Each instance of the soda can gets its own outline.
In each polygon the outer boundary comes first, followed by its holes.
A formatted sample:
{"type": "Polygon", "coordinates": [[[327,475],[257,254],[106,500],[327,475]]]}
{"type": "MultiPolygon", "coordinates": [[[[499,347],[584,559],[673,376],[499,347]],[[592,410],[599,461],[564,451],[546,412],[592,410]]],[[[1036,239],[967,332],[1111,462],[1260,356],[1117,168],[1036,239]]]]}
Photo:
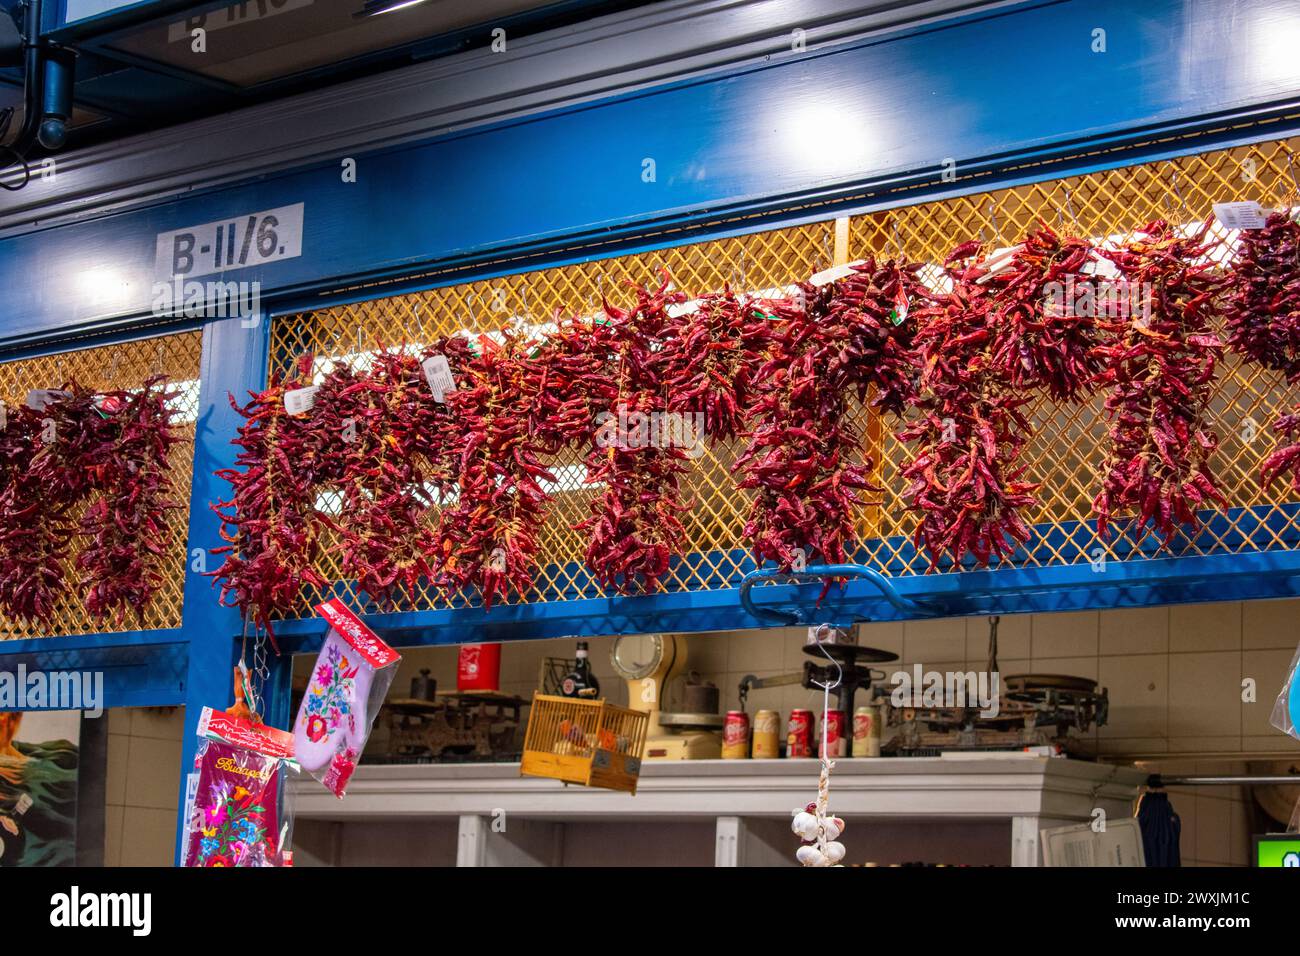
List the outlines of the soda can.
{"type": "Polygon", "coordinates": [[[852,757],[880,757],[882,732],[881,734],[879,707],[864,705],[857,708],[854,715],[853,730],[852,757]]]}
{"type": "Polygon", "coordinates": [[[848,755],[849,748],[848,737],[848,722],[846,712],[841,710],[828,710],[826,714],[825,740],[828,758],[844,757],[848,755]]]}
{"type": "Polygon", "coordinates": [[[779,712],[771,710],[760,710],[755,716],[753,724],[752,755],[754,759],[770,759],[779,757],[779,712]]]}
{"type": "Polygon", "coordinates": [[[750,727],[748,715],[742,711],[729,711],[725,716],[723,730],[722,759],[738,759],[749,758],[749,733],[750,727]]]}
{"type": "Polygon", "coordinates": [[[796,758],[814,757],[815,718],[810,710],[802,709],[791,710],[787,728],[787,757],[796,758]]]}

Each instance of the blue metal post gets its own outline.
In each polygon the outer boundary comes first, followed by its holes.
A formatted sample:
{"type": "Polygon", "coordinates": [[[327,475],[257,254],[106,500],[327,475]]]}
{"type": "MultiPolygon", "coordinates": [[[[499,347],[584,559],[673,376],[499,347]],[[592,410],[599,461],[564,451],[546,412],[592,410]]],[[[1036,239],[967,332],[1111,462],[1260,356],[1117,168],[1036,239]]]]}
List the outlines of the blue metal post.
{"type": "Polygon", "coordinates": [[[223,708],[232,704],[232,668],[239,655],[234,637],[243,630],[239,611],[219,606],[212,579],[201,572],[217,567],[210,550],[220,546],[219,519],[209,505],[226,497],[230,486],[214,474],[218,469],[232,466],[237,450],[230,442],[242,419],[229,405],[228,393],[244,402],[248,391],[264,387],[269,343],[269,321],[264,313],[255,324],[236,318],[213,321],[204,327],[198,412],[195,435],[194,475],[190,501],[187,572],[184,589],[183,634],[190,644],[184,695],[186,710],[183,744],[177,836],[177,864],[180,860],[186,780],[195,760],[197,720],[204,705],[223,708]]]}

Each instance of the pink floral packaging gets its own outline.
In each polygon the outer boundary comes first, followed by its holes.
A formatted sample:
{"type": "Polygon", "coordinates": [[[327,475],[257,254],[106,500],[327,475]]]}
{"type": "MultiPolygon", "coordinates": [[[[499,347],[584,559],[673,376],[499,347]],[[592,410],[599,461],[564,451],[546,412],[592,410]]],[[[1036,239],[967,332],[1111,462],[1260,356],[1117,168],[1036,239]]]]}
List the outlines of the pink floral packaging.
{"type": "Polygon", "coordinates": [[[313,669],[311,680],[300,706],[294,726],[295,755],[299,764],[341,799],[367,741],[376,716],[397,671],[400,656],[336,598],[316,607],[318,612],[331,625],[313,669]]]}
{"type": "Polygon", "coordinates": [[[291,865],[291,814],[286,801],[289,775],[294,772],[293,737],[288,732],[252,722],[212,708],[204,708],[198,727],[199,743],[186,826],[184,866],[191,867],[270,867],[291,865]]]}

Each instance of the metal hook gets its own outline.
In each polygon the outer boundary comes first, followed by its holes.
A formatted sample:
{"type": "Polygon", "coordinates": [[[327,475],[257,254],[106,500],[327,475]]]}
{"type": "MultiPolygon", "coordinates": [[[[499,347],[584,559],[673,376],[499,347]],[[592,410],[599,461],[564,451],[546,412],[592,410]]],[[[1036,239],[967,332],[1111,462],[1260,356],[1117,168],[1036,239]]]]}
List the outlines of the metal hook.
{"type": "Polygon", "coordinates": [[[993,238],[996,239],[1000,238],[1000,227],[997,219],[996,210],[994,202],[991,199],[988,204],[988,211],[993,231],[993,238]]]}
{"type": "Polygon", "coordinates": [[[1072,190],[1067,186],[1065,187],[1066,199],[1066,206],[1069,213],[1074,231],[1077,233],[1081,231],[1078,219],[1072,201],[1072,190]]]}
{"type": "Polygon", "coordinates": [[[1295,188],[1295,194],[1298,202],[1300,202],[1300,181],[1297,177],[1293,162],[1293,155],[1289,149],[1286,150],[1288,169],[1295,188]]]}
{"type": "Polygon", "coordinates": [[[824,642],[821,638],[825,631],[831,629],[832,625],[822,624],[817,627],[818,638],[815,642],[818,649],[835,667],[838,675],[835,681],[824,683],[813,680],[812,683],[828,692],[839,687],[843,681],[843,670],[841,664],[837,661],[826,651],[824,642]]]}
{"type": "Polygon", "coordinates": [[[1190,219],[1195,218],[1181,192],[1178,183],[1178,176],[1176,168],[1171,175],[1171,184],[1176,196],[1179,200],[1183,213],[1190,219]]]}
{"type": "Polygon", "coordinates": [[[896,248],[898,261],[902,261],[904,257],[904,250],[899,229],[898,220],[897,216],[893,216],[891,219],[892,232],[896,248]]]}

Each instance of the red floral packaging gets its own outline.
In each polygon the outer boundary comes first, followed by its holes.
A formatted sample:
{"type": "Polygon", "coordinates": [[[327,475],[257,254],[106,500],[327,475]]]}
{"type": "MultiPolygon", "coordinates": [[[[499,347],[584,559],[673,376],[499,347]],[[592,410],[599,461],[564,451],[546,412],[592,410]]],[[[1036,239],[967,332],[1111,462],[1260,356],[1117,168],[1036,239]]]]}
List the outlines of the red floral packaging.
{"type": "Polygon", "coordinates": [[[287,801],[289,776],[295,769],[293,736],[287,732],[206,707],[197,726],[200,740],[186,819],[184,867],[274,867],[291,865],[292,813],[287,801]]]}
{"type": "Polygon", "coordinates": [[[294,751],[300,765],[340,799],[362,754],[376,716],[397,671],[400,656],[336,598],[317,606],[317,610],[330,626],[294,723],[294,751]]]}

